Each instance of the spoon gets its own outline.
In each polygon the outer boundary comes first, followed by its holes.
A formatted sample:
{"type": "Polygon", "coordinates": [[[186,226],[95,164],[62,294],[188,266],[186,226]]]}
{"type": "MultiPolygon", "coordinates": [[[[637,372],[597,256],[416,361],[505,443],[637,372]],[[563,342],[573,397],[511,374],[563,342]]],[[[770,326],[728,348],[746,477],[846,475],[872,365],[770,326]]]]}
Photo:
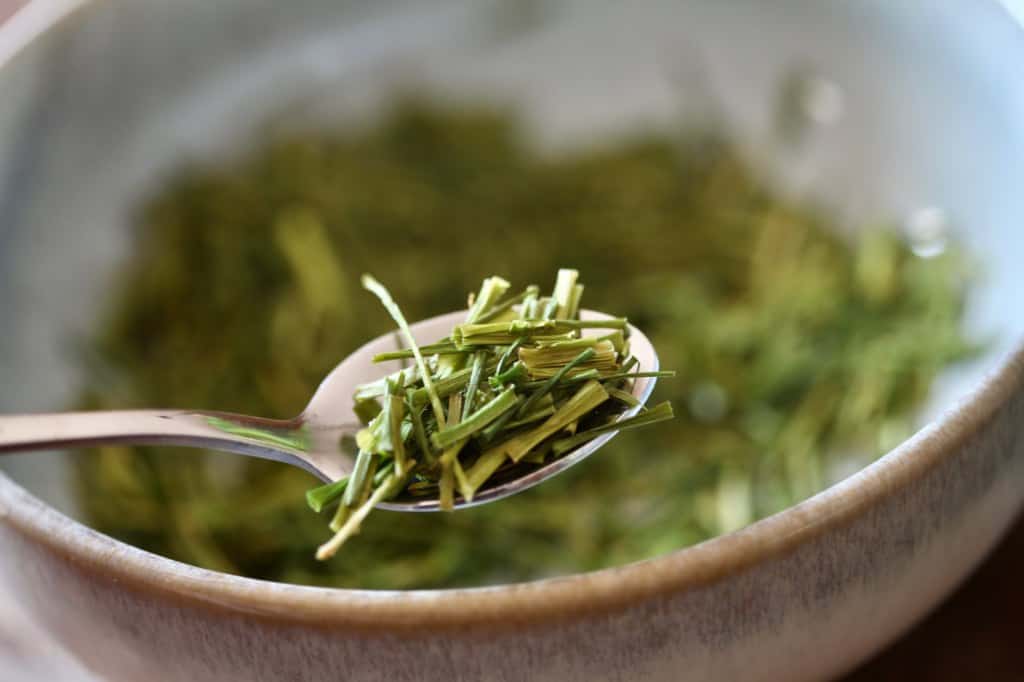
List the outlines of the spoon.
{"type": "MultiPolygon", "coordinates": [[[[0,453],[118,443],[123,444],[172,445],[209,449],[275,460],[304,469],[326,482],[333,482],[350,473],[354,462],[351,451],[344,445],[361,427],[352,409],[352,396],[356,387],[402,368],[400,361],[372,362],[375,355],[404,347],[398,333],[388,333],[370,341],[346,358],[324,379],[301,414],[292,419],[278,420],[220,412],[170,409],[78,412],[0,416],[0,453]]],[[[521,492],[575,465],[604,445],[616,432],[597,437],[561,457],[521,477],[481,490],[470,503],[457,496],[455,508],[476,506],[521,492]]],[[[465,320],[465,311],[456,311],[410,325],[416,339],[437,339],[448,335],[453,327],[465,320]]],[[[658,358],[649,340],[637,328],[629,326],[630,351],[638,360],[637,371],[658,371],[658,358]]],[[[400,511],[439,511],[438,499],[394,500],[378,504],[379,508],[400,511]]],[[[631,391],[640,403],[623,412],[619,419],[635,415],[651,394],[656,379],[644,377],[635,379],[631,391]]],[[[583,310],[581,319],[605,319],[607,314],[583,310]]]]}

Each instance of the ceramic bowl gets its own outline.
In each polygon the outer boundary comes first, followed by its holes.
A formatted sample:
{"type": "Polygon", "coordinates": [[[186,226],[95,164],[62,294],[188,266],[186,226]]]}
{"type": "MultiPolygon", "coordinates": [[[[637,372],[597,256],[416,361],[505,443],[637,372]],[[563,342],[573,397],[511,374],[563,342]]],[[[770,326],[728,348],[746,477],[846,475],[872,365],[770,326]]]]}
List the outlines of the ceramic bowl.
{"type": "Polygon", "coordinates": [[[0,31],[0,411],[59,409],[77,386],[61,341],[89,327],[112,268],[126,252],[125,227],[132,202],[184,159],[232,154],[268,115],[284,112],[303,124],[367,114],[399,87],[424,87],[453,98],[482,96],[515,104],[545,144],[569,144],[611,131],[670,124],[682,115],[722,121],[792,191],[810,193],[856,222],[882,216],[907,216],[908,230],[941,216],[985,267],[968,315],[972,332],[993,339],[988,356],[942,377],[915,436],[873,464],[794,507],[728,535],[651,560],[596,572],[491,588],[409,592],[334,590],[268,583],[194,568],[126,546],[73,520],[58,456],[7,457],[0,478],[0,572],[8,593],[88,668],[113,680],[551,680],[812,680],[838,675],[898,636],[952,590],[996,542],[1024,502],[1024,267],[1024,196],[1018,185],[1024,174],[1024,32],[998,4],[987,2],[668,2],[361,2],[248,0],[99,0],[84,2],[34,1],[0,31]],[[811,111],[824,132],[796,159],[772,154],[770,102],[781,76],[798,67],[821,77],[811,111]]]}

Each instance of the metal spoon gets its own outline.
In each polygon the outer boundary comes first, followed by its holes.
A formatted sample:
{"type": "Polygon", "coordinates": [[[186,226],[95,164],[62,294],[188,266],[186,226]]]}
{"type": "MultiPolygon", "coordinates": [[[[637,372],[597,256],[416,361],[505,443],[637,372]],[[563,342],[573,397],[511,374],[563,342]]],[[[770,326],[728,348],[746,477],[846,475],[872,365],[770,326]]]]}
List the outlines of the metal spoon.
{"type": "MultiPolygon", "coordinates": [[[[354,435],[360,426],[352,410],[352,395],[357,385],[375,380],[400,368],[400,362],[372,363],[374,355],[403,347],[397,333],[379,336],[355,351],[326,376],[302,413],[293,419],[277,420],[220,412],[171,409],[80,412],[0,416],[0,453],[117,443],[184,446],[217,450],[275,460],[303,468],[326,482],[335,481],[351,472],[353,458],[342,446],[343,438],[354,435]]],[[[509,496],[533,486],[584,460],[612,437],[614,432],[598,437],[546,465],[519,478],[480,491],[470,504],[457,496],[455,508],[474,506],[509,496]]],[[[458,311],[418,322],[410,327],[416,339],[432,341],[448,335],[453,327],[464,320],[465,311],[458,311]]],[[[649,340],[637,328],[630,326],[630,352],[638,359],[638,371],[658,371],[658,358],[649,340]]],[[[395,500],[379,504],[380,508],[401,511],[438,511],[438,499],[426,500],[395,500]]],[[[635,378],[631,392],[643,406],[654,388],[655,378],[635,378]]],[[[582,319],[600,319],[608,316],[592,311],[581,311],[582,319]]],[[[640,405],[627,410],[620,418],[635,415],[640,405]]]]}

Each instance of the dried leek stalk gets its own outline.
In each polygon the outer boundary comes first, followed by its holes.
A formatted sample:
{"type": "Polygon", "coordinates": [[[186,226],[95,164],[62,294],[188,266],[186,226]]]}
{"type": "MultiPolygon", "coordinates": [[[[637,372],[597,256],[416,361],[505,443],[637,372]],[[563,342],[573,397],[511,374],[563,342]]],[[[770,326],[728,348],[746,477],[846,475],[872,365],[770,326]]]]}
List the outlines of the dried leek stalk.
{"type": "MultiPolygon", "coordinates": [[[[500,277],[487,278],[472,301],[464,323],[457,325],[446,339],[420,348],[389,292],[371,276],[363,275],[363,285],[380,299],[398,326],[410,350],[378,356],[378,360],[413,357],[417,377],[407,384],[405,372],[355,388],[356,412],[370,416],[356,438],[359,450],[350,476],[306,492],[310,507],[319,512],[335,501],[339,506],[331,525],[336,534],[317,550],[317,559],[329,559],[358,528],[374,505],[400,495],[438,497],[442,509],[452,510],[456,488],[467,503],[496,476],[509,481],[595,437],[616,430],[615,416],[637,402],[627,390],[635,375],[623,371],[629,361],[626,319],[578,320],[581,290],[576,269],[560,269],[548,305],[550,312],[541,320],[524,320],[525,305],[517,309],[503,298],[510,284],[500,277]],[[583,329],[615,330],[606,336],[581,336],[583,329]],[[378,468],[390,469],[394,471],[377,482],[374,477],[378,468]],[[512,319],[502,322],[478,323],[507,313],[512,319]],[[448,338],[463,353],[448,352],[448,338]],[[425,357],[422,348],[438,351],[425,357]],[[447,412],[440,398],[447,398],[447,412]],[[600,410],[608,401],[614,406],[600,410]]],[[[667,402],[621,422],[626,429],[673,418],[671,404],[667,402]]],[[[533,284],[509,302],[524,301],[540,289],[533,284]]],[[[674,376],[672,371],[658,371],[643,376],[674,376]]]]}

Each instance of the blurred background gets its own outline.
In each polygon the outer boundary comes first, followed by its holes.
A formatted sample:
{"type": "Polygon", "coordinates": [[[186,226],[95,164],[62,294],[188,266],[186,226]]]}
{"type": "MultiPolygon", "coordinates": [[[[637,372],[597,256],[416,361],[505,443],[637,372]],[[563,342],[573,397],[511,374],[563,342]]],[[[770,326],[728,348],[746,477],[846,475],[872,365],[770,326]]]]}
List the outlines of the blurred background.
{"type": "MultiPolygon", "coordinates": [[[[1024,631],[1024,597],[1014,582],[1024,569],[1024,526],[1019,522],[1006,540],[975,574],[973,578],[923,623],[848,678],[852,680],[919,679],[936,680],[956,680],[976,677],[980,679],[1018,679],[1021,662],[1019,649],[1020,633],[1024,631]]],[[[8,603],[0,595],[0,679],[65,679],[70,680],[89,679],[76,665],[62,656],[47,640],[45,634],[34,630],[17,612],[14,606],[8,603]]],[[[214,175],[176,181],[175,190],[167,197],[188,197],[186,209],[179,210],[173,201],[159,197],[152,190],[147,196],[155,197],[142,212],[143,217],[134,219],[146,221],[157,228],[176,225],[199,216],[207,220],[220,220],[239,225],[240,229],[249,229],[249,215],[239,216],[233,213],[230,206],[225,206],[220,197],[236,198],[239,202],[251,197],[242,182],[234,186],[229,175],[225,178],[214,175]]],[[[698,541],[704,537],[742,525],[756,517],[764,515],[809,495],[831,480],[842,478],[850,470],[830,470],[825,465],[820,471],[811,467],[800,469],[794,482],[794,466],[787,469],[791,487],[786,495],[776,500],[763,501],[763,508],[736,515],[724,514],[720,511],[704,509],[690,510],[695,520],[692,528],[687,528],[682,537],[673,539],[676,544],[665,549],[698,541]]],[[[856,159],[847,159],[841,164],[828,154],[826,143],[821,151],[815,146],[813,133],[807,145],[803,127],[786,128],[784,116],[780,114],[777,137],[787,141],[788,146],[782,145],[768,152],[791,156],[784,165],[785,180],[798,194],[814,181],[808,178],[817,173],[829,173],[832,167],[856,167],[856,159]]],[[[214,404],[199,404],[195,407],[213,408],[288,411],[297,397],[306,395],[307,385],[304,379],[290,385],[284,380],[277,381],[272,395],[278,402],[246,402],[250,398],[233,396],[257,394],[259,387],[247,384],[241,386],[226,386],[224,395],[202,392],[197,385],[180,389],[179,396],[196,395],[199,400],[223,400],[214,404]],[[237,404],[230,404],[231,399],[238,400],[237,404]]],[[[852,106],[848,99],[844,104],[844,91],[826,78],[821,78],[812,73],[811,78],[796,81],[795,91],[800,105],[800,116],[804,116],[812,124],[816,121],[826,129],[842,116],[845,106],[848,111],[852,106]]],[[[250,166],[251,173],[271,175],[283,168],[287,173],[313,168],[325,177],[347,177],[340,161],[315,157],[318,151],[303,146],[301,137],[298,144],[289,142],[287,140],[271,152],[264,166],[250,166]]],[[[184,139],[183,130],[218,114],[199,106],[188,111],[194,121],[164,121],[161,132],[165,137],[154,141],[154,145],[179,146],[188,152],[193,159],[219,155],[232,145],[230,125],[220,130],[213,140],[184,139]],[[213,145],[224,144],[224,148],[208,148],[208,142],[213,145]]],[[[629,153],[619,157],[602,156],[598,153],[572,169],[581,178],[580,183],[590,182],[597,173],[587,170],[595,168],[603,172],[605,168],[618,169],[624,173],[649,172],[659,167],[650,164],[649,159],[663,153],[663,148],[640,137],[629,153]]],[[[388,271],[398,290],[411,296],[417,309],[426,310],[438,300],[447,300],[458,294],[459,287],[452,291],[446,289],[417,291],[414,272],[408,267],[398,265],[381,257],[378,268],[388,271]],[[403,272],[408,274],[408,280],[402,280],[403,272]]],[[[404,120],[391,131],[402,145],[415,146],[418,134],[437,135],[439,130],[443,133],[456,124],[442,116],[433,120],[417,111],[414,103],[409,120],[404,120]]],[[[483,115],[477,119],[460,120],[460,139],[476,139],[484,150],[497,139],[502,143],[506,132],[500,121],[483,115]]],[[[687,402],[690,412],[698,418],[702,415],[714,415],[722,409],[721,387],[709,383],[679,396],[680,401],[687,402]]],[[[555,109],[545,112],[547,124],[545,142],[556,146],[570,141],[578,123],[555,109]]],[[[102,406],[118,396],[144,401],[150,396],[114,385],[107,393],[87,394],[81,397],[90,407],[102,406]]],[[[907,426],[880,423],[872,434],[880,442],[872,442],[871,451],[880,449],[884,452],[886,446],[905,435],[907,426]]],[[[452,277],[455,283],[470,282],[490,271],[480,271],[477,263],[453,260],[444,264],[456,273],[452,277]]],[[[743,197],[757,197],[759,201],[767,201],[758,192],[757,183],[745,179],[744,170],[731,169],[728,188],[743,187],[743,197]]],[[[531,22],[537,22],[539,16],[526,9],[510,13],[505,19],[512,33],[529,30],[531,22]]],[[[279,235],[307,235],[302,226],[309,222],[309,216],[300,211],[287,214],[286,223],[295,229],[279,229],[279,235]]],[[[203,563],[198,557],[203,555],[204,548],[164,547],[151,537],[149,541],[161,551],[171,554],[185,555],[187,560],[203,563]]],[[[74,93],[79,99],[57,102],[61,106],[94,106],[96,112],[102,112],[101,103],[89,98],[89,92],[77,91],[73,82],[66,90],[74,93]]],[[[955,393],[956,387],[964,385],[977,377],[977,370],[967,370],[961,376],[947,375],[940,381],[948,393],[955,393]]],[[[713,119],[719,114],[713,110],[702,110],[699,101],[696,105],[684,99],[681,107],[691,120],[713,119]]],[[[614,300],[614,282],[600,274],[589,278],[596,281],[594,289],[602,300],[614,300]]],[[[154,328],[159,323],[145,319],[138,319],[125,313],[124,329],[141,333],[154,328]]],[[[385,192],[396,180],[389,173],[395,169],[382,165],[377,174],[367,173],[363,179],[367,181],[371,176],[385,192]]],[[[17,22],[18,18],[15,14],[20,4],[17,0],[0,0],[0,22],[17,22]]],[[[99,244],[84,245],[83,262],[93,264],[106,262],[98,254],[111,245],[99,244]]],[[[334,116],[333,103],[326,105],[315,101],[304,114],[312,119],[334,116]]],[[[790,212],[798,217],[793,221],[816,225],[818,218],[811,213],[805,214],[780,201],[776,207],[779,212],[790,212]]],[[[123,508],[117,507],[105,508],[97,503],[90,510],[94,518],[116,519],[123,514],[123,508]]],[[[675,75],[685,88],[709,88],[708,83],[701,83],[701,77],[684,71],[675,75]]],[[[533,257],[528,254],[520,254],[520,262],[531,262],[539,273],[550,269],[551,253],[547,259],[540,256],[533,257]]],[[[592,246],[587,257],[597,262],[601,253],[608,253],[614,249],[616,242],[610,240],[592,246]]],[[[385,67],[384,72],[397,80],[403,79],[402,73],[410,66],[397,59],[385,67]]],[[[845,198],[847,209],[863,210],[870,200],[858,195],[855,189],[851,196],[845,198]]],[[[294,190],[288,178],[268,177],[266,186],[277,186],[284,194],[294,190]]],[[[509,156],[501,158],[501,163],[509,167],[524,163],[515,155],[520,153],[515,144],[508,144],[509,156]]],[[[370,44],[361,47],[373,52],[376,43],[386,44],[391,36],[370,34],[361,38],[370,44]]],[[[430,198],[423,199],[410,193],[406,207],[415,214],[424,205],[429,205],[430,198]],[[422,199],[423,204],[416,204],[417,199],[422,199]]],[[[291,249],[315,251],[317,246],[295,242],[289,243],[287,238],[280,238],[285,243],[281,250],[287,253],[291,249]]],[[[460,160],[476,169],[495,162],[491,157],[475,158],[471,156],[460,160]]],[[[1006,0],[1005,4],[1008,10],[1024,19],[1024,0],[1006,0]]],[[[307,59],[314,74],[318,56],[314,45],[305,55],[298,55],[298,59],[307,59]]],[[[523,191],[527,194],[537,186],[548,186],[543,184],[533,185],[534,177],[523,175],[523,191]]],[[[240,91],[255,85],[246,82],[246,73],[241,73],[234,82],[240,91]]],[[[934,213],[919,214],[919,223],[925,224],[926,232],[929,224],[935,224],[934,213]]],[[[656,318],[657,310],[630,310],[631,317],[643,319],[644,313],[656,318]]],[[[964,140],[949,140],[949,150],[935,150],[936,159],[942,157],[964,140]]],[[[43,476],[36,482],[41,490],[50,485],[63,485],[43,476]]],[[[246,281],[246,261],[238,265],[240,272],[235,277],[237,282],[246,281]]],[[[895,166],[878,172],[894,174],[889,178],[896,185],[900,180],[895,166]]],[[[623,203],[617,209],[630,210],[630,197],[625,195],[614,199],[623,203]]],[[[118,453],[107,453],[105,466],[123,460],[118,453]]],[[[322,207],[314,191],[309,190],[308,205],[322,207]]],[[[317,578],[300,572],[294,572],[300,581],[314,582],[317,578]]],[[[113,347],[112,355],[130,365],[131,359],[119,354],[119,348],[113,347]]],[[[302,376],[302,372],[293,373],[290,368],[281,368],[282,377],[302,376]]],[[[384,145],[379,140],[369,147],[375,154],[383,150],[384,145]]],[[[545,244],[526,244],[527,250],[544,251],[545,244]]],[[[496,223],[487,227],[498,233],[510,226],[496,223]]],[[[934,404],[926,406],[923,419],[939,408],[934,404]]],[[[366,103],[359,101],[361,95],[357,92],[353,95],[356,110],[366,103]]],[[[596,105],[593,125],[601,126],[601,116],[596,105]]],[[[551,210],[576,211],[580,209],[573,206],[557,206],[551,210]]],[[[91,212],[92,219],[105,215],[101,207],[91,212]]],[[[502,76],[502,66],[500,62],[496,72],[484,75],[488,77],[502,76]]],[[[322,369],[302,370],[312,377],[318,376],[322,369]]],[[[544,3],[523,3],[522,7],[543,7],[544,3]]],[[[538,232],[543,236],[544,222],[538,218],[538,232]]],[[[714,188],[713,178],[707,182],[709,196],[714,188]]],[[[170,240],[175,239],[176,231],[167,227],[170,240]]],[[[52,493],[50,497],[59,504],[60,494],[52,493]]],[[[282,82],[281,89],[284,94],[289,91],[287,83],[282,82]]],[[[693,172],[699,177],[707,179],[699,168],[693,172]]],[[[728,480],[727,473],[717,472],[721,480],[728,480]]],[[[364,254],[366,262],[372,262],[373,254],[364,254]]],[[[624,556],[632,556],[628,547],[622,550],[624,556]]],[[[214,556],[205,564],[217,566],[214,556]]],[[[652,545],[644,548],[653,554],[657,553],[652,545]]],[[[360,330],[355,336],[373,336],[360,330]]],[[[331,302],[323,304],[331,315],[331,302]]],[[[623,296],[623,305],[629,304],[629,296],[623,296]]],[[[343,339],[337,342],[342,346],[351,340],[343,339]]],[[[770,88],[786,87],[773,82],[770,88]]],[[[424,244],[429,243],[429,235],[422,237],[424,244]]],[[[1019,65],[1007,65],[1008,69],[1019,69],[1019,65]]],[[[325,73],[324,77],[327,81],[335,75],[325,73]]],[[[706,153],[708,147],[700,146],[701,154],[706,153]]],[[[102,36],[96,36],[97,45],[102,42],[102,36]]],[[[637,86],[638,92],[643,92],[643,83],[637,86]]],[[[22,397],[30,401],[34,398],[30,394],[22,397]]],[[[586,86],[583,86],[581,96],[586,96],[586,86]]],[[[612,230],[615,223],[609,222],[608,231],[612,230]]],[[[181,347],[181,352],[188,352],[186,345],[181,347]]],[[[705,144],[708,140],[698,139],[699,144],[705,144]]],[[[69,187],[76,182],[72,179],[68,179],[69,187]]],[[[442,253],[433,255],[440,259],[444,258],[442,253]]],[[[719,492],[728,485],[718,485],[719,492]]],[[[81,48],[88,54],[89,45],[81,48]]],[[[46,4],[46,0],[34,0],[41,4],[46,4]]],[[[690,295],[688,289],[679,296],[690,295]]],[[[395,580],[395,576],[386,576],[387,580],[395,580]]],[[[585,271],[583,279],[587,280],[589,273],[585,271]]],[[[88,207],[88,201],[78,205],[88,207]]],[[[204,321],[196,321],[195,325],[202,325],[204,321]]],[[[760,109],[771,108],[767,103],[760,109]]],[[[455,168],[452,176],[459,177],[455,168]]],[[[838,125],[842,127],[847,122],[841,121],[838,125]]],[[[643,229],[644,225],[637,225],[636,229],[643,229]]],[[[515,262],[515,254],[508,256],[515,262]]],[[[366,139],[359,143],[371,144],[366,139]]],[[[586,251],[586,245],[581,245],[581,250],[586,251]]],[[[166,376],[159,381],[170,381],[166,376]]],[[[27,471],[26,476],[37,475],[27,471]]],[[[167,53],[174,53],[174,49],[168,49],[167,53]]],[[[165,174],[164,179],[175,176],[165,174]]],[[[400,213],[401,205],[394,209],[400,213]]],[[[201,239],[200,235],[188,239],[201,239]]],[[[17,378],[15,367],[12,376],[17,378]]],[[[650,219],[656,222],[656,214],[650,219]]],[[[375,224],[369,218],[367,224],[375,224]]],[[[612,61],[607,67],[614,68],[612,61]]],[[[684,46],[682,52],[689,54],[684,46]]],[[[282,325],[289,324],[286,318],[282,325]]],[[[697,201],[686,197],[686,201],[697,201]]],[[[305,483],[297,481],[299,487],[305,483]]],[[[560,190],[568,191],[563,185],[560,190]]],[[[337,142],[344,148],[344,142],[337,142]]],[[[664,120],[655,123],[664,124],[664,120]]],[[[911,425],[919,422],[907,422],[911,425]]],[[[898,91],[893,96],[898,98],[898,91]]]]}

